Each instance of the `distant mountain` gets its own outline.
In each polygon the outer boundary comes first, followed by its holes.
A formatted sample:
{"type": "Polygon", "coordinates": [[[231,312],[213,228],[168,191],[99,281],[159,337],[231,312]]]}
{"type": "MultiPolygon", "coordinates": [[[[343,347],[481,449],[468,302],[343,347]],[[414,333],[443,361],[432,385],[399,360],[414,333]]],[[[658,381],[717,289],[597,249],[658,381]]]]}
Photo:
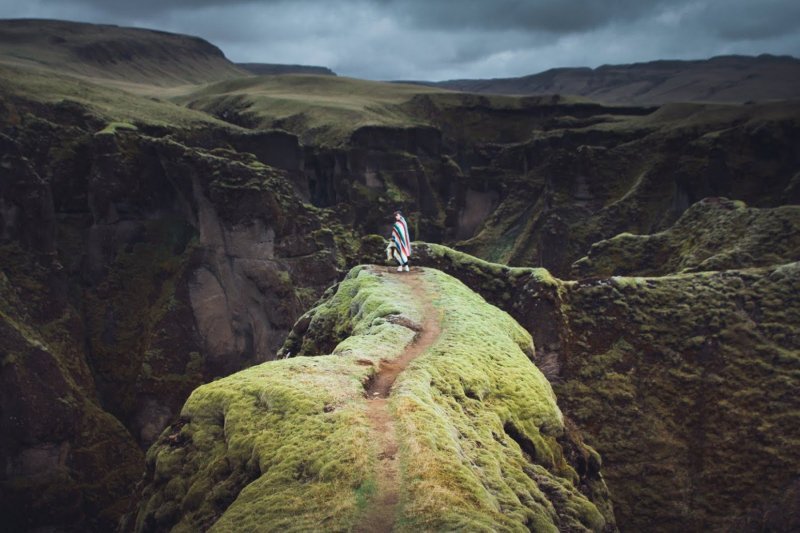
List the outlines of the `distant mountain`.
{"type": "Polygon", "coordinates": [[[51,20],[29,19],[0,20],[0,63],[38,68],[91,78],[97,81],[153,85],[163,87],[202,83],[246,76],[251,74],[230,62],[219,48],[200,38],[152,30],[51,20]]]}
{"type": "Polygon", "coordinates": [[[558,68],[527,76],[515,78],[449,80],[428,85],[467,92],[515,95],[562,94],[583,96],[599,102],[634,104],[658,104],[681,101],[736,102],[800,98],[800,59],[788,56],[761,55],[757,57],[745,56],[719,56],[707,60],[687,61],[668,60],[624,65],[606,65],[596,68],[558,68]]]}
{"type": "Polygon", "coordinates": [[[242,68],[255,75],[270,75],[293,74],[304,74],[325,75],[336,76],[336,73],[327,67],[300,65],[261,63],[236,63],[238,67],[242,68]]]}

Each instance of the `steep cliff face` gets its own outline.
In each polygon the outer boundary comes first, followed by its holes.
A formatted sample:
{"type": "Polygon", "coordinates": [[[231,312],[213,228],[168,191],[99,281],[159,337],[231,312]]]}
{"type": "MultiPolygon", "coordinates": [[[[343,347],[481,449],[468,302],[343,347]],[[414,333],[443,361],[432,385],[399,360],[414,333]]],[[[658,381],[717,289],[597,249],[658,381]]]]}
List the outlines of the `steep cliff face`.
{"type": "Polygon", "coordinates": [[[800,364],[797,328],[800,323],[800,266],[796,262],[766,267],[672,275],[657,278],[615,277],[573,282],[558,281],[542,269],[511,268],[482,261],[435,245],[419,245],[417,261],[449,271],[514,316],[532,335],[537,344],[536,363],[550,379],[565,415],[573,418],[585,433],[586,440],[604,456],[604,471],[621,529],[635,531],[724,530],[736,524],[758,523],[763,509],[771,509],[773,523],[792,523],[792,505],[780,511],[773,504],[790,492],[800,458],[797,383],[800,364]]]}
{"type": "Polygon", "coordinates": [[[648,234],[668,229],[688,207],[706,197],[725,196],[755,207],[775,207],[799,202],[800,104],[791,101],[749,105],[669,104],[660,107],[606,106],[554,96],[518,98],[445,93],[399,85],[387,89],[350,80],[291,76],[283,78],[219,83],[183,98],[188,106],[249,127],[279,127],[295,133],[310,150],[304,166],[309,185],[308,198],[317,205],[342,204],[362,232],[375,232],[382,213],[400,206],[410,213],[419,239],[445,242],[473,255],[517,266],[543,266],[564,279],[571,276],[571,264],[584,256],[592,244],[624,232],[648,234]]]}
{"type": "Polygon", "coordinates": [[[27,251],[13,245],[0,246],[3,259],[3,271],[0,275],[0,407],[0,454],[3,458],[3,469],[0,478],[0,507],[4,528],[10,531],[27,531],[41,527],[79,524],[96,531],[113,529],[121,512],[126,508],[131,488],[140,477],[143,454],[123,425],[99,404],[91,371],[83,354],[84,326],[79,314],[67,301],[67,285],[64,273],[37,264],[27,251]]]}
{"type": "Polygon", "coordinates": [[[408,276],[417,276],[441,329],[438,339],[400,375],[389,398],[389,412],[397,429],[401,469],[396,480],[400,501],[392,526],[399,531],[526,528],[538,531],[612,531],[616,529],[596,452],[582,443],[575,429],[567,429],[549,384],[524,355],[533,351],[530,336],[505,314],[450,277],[432,270],[411,274],[386,274],[384,269],[358,267],[308,315],[307,325],[295,333],[303,354],[312,355],[317,344],[304,338],[340,337],[330,356],[303,357],[266,363],[197,389],[183,408],[180,421],[169,429],[148,453],[148,470],[138,513],[126,526],[139,532],[173,528],[221,531],[253,529],[337,530],[364,529],[364,518],[376,503],[375,487],[385,481],[376,466],[380,458],[368,417],[364,391],[381,366],[400,357],[432,317],[424,317],[424,305],[407,285],[408,276]]]}
{"type": "Polygon", "coordinates": [[[457,244],[458,248],[480,257],[520,266],[542,266],[565,278],[570,276],[570,265],[582,257],[593,243],[624,232],[647,234],[665,230],[692,204],[708,196],[726,196],[756,207],[772,207],[800,201],[796,187],[800,136],[799,107],[788,103],[789,115],[767,105],[757,111],[743,107],[664,106],[647,117],[614,123],[606,117],[596,126],[535,131],[532,139],[516,146],[497,146],[484,165],[494,172],[484,190],[496,190],[496,205],[473,237],[457,244]]]}
{"type": "Polygon", "coordinates": [[[796,386],[800,364],[798,339],[800,271],[796,262],[779,267],[675,276],[654,279],[624,278],[576,286],[564,299],[567,341],[561,347],[561,382],[553,387],[563,396],[564,407],[586,431],[600,450],[607,450],[608,480],[619,503],[616,507],[619,519],[634,530],[660,524],[665,530],[678,528],[717,529],[730,525],[730,519],[779,496],[797,476],[794,467],[800,459],[796,386]],[[609,448],[625,440],[626,450],[612,453],[609,448]]]}
{"type": "Polygon", "coordinates": [[[224,149],[208,150],[170,139],[153,137],[121,126],[96,133],[72,127],[59,127],[31,117],[40,128],[35,142],[27,135],[5,140],[13,150],[5,158],[15,169],[7,174],[10,186],[3,200],[9,205],[2,229],[10,237],[29,244],[32,252],[52,256],[83,291],[75,302],[87,320],[89,358],[98,380],[120,401],[119,387],[130,387],[132,378],[155,364],[179,365],[167,374],[183,376],[199,372],[207,377],[227,373],[275,353],[295,318],[337,275],[336,245],[329,229],[323,230],[319,217],[294,197],[287,171],[265,165],[252,155],[224,149]],[[182,355],[169,354],[170,363],[159,363],[166,350],[173,351],[180,345],[182,355]],[[46,150],[53,158],[25,157],[38,150],[46,150]],[[24,189],[39,186],[34,194],[24,189]]]}
{"type": "Polygon", "coordinates": [[[9,306],[3,315],[4,423],[14,430],[4,433],[3,453],[9,465],[1,479],[12,522],[23,528],[65,524],[102,530],[118,515],[143,463],[139,447],[147,447],[176,414],[188,394],[200,384],[273,357],[297,317],[336,279],[345,257],[347,232],[323,212],[300,202],[292,187],[295,158],[282,169],[264,163],[255,155],[220,146],[212,139],[220,134],[245,147],[268,138],[272,147],[255,150],[264,161],[281,164],[275,146],[300,147],[290,135],[202,130],[175,130],[170,138],[149,124],[106,123],[88,108],[78,105],[35,106],[23,100],[6,101],[0,186],[4,296],[9,306]],[[96,474],[113,463],[118,467],[110,480],[96,474]],[[67,490],[40,490],[56,477],[67,490]],[[97,458],[88,459],[86,448],[97,450],[97,458]]]}

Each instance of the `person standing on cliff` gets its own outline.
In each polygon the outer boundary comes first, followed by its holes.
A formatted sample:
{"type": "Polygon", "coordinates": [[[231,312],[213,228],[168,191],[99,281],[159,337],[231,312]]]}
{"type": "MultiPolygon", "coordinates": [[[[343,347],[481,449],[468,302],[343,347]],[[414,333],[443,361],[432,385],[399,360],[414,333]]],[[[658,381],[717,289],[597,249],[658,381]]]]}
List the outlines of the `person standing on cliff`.
{"type": "Polygon", "coordinates": [[[401,273],[404,269],[407,273],[409,270],[408,260],[411,255],[410,235],[408,229],[407,222],[399,210],[394,212],[395,221],[392,228],[391,241],[398,252],[395,257],[399,264],[397,271],[401,273]]]}

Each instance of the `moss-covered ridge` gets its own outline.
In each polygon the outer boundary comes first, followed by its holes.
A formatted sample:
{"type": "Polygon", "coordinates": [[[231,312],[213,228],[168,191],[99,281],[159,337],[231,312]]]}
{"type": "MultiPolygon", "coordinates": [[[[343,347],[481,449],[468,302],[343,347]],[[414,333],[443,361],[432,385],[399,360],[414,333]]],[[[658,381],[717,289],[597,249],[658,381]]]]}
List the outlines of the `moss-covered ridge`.
{"type": "Polygon", "coordinates": [[[341,356],[285,359],[254,367],[196,389],[185,405],[179,422],[166,431],[148,453],[147,483],[134,529],[142,531],[170,529],[193,530],[214,526],[218,530],[308,530],[320,527],[339,531],[354,523],[372,488],[369,431],[363,404],[364,385],[381,357],[392,358],[412,340],[415,332],[386,318],[401,316],[418,322],[420,313],[412,303],[394,303],[391,298],[380,296],[400,289],[395,281],[383,280],[363,270],[354,270],[316,311],[322,316],[328,312],[341,313],[340,321],[351,323],[357,334],[333,353],[341,356]],[[361,340],[367,349],[353,352],[361,340]]]}
{"type": "Polygon", "coordinates": [[[434,303],[442,315],[442,333],[437,343],[398,378],[392,404],[397,414],[404,467],[404,492],[400,524],[407,530],[469,530],[600,531],[613,528],[613,517],[599,473],[599,456],[590,448],[583,448],[586,464],[580,475],[567,459],[560,440],[565,434],[564,421],[548,382],[529,360],[533,347],[529,334],[506,313],[486,304],[484,300],[457,280],[437,270],[427,271],[434,303]]]}
{"type": "MultiPolygon", "coordinates": [[[[407,293],[401,277],[368,267],[358,267],[307,316],[306,336],[320,327],[336,329],[343,338],[328,357],[301,357],[266,363],[196,389],[185,405],[180,422],[167,429],[148,453],[148,472],[138,515],[127,527],[141,531],[175,527],[179,530],[344,530],[352,528],[364,514],[375,489],[375,445],[371,438],[363,390],[381,359],[392,359],[412,341],[421,319],[421,304],[403,296],[407,293]]],[[[442,319],[442,333],[437,343],[400,374],[390,401],[400,437],[402,473],[401,500],[396,525],[400,530],[560,530],[614,530],[613,517],[599,469],[599,456],[567,434],[551,388],[524,353],[532,349],[531,337],[505,313],[489,305],[457,280],[435,270],[424,270],[424,282],[442,319]]]]}
{"type": "Polygon", "coordinates": [[[747,207],[743,202],[719,198],[707,198],[690,207],[672,227],[665,231],[651,235],[620,234],[610,239],[597,242],[590,249],[588,255],[573,265],[573,273],[579,277],[622,275],[657,276],[680,272],[707,271],[782,264],[800,259],[800,207],[794,205],[760,209],[747,207]]]}

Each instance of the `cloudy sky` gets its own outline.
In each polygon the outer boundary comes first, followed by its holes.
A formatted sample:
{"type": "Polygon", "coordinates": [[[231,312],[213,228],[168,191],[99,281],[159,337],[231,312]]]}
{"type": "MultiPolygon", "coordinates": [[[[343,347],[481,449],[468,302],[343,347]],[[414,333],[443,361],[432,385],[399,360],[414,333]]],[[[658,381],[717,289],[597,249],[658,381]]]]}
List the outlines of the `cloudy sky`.
{"type": "Polygon", "coordinates": [[[341,75],[372,79],[417,79],[432,80],[519,76],[563,66],[595,66],[661,59],[698,59],[724,54],[786,54],[800,57],[800,0],[136,0],[0,0],[0,18],[53,18],[151,28],[200,36],[219,46],[232,61],[243,62],[295,63],[327,66],[341,75]]]}

